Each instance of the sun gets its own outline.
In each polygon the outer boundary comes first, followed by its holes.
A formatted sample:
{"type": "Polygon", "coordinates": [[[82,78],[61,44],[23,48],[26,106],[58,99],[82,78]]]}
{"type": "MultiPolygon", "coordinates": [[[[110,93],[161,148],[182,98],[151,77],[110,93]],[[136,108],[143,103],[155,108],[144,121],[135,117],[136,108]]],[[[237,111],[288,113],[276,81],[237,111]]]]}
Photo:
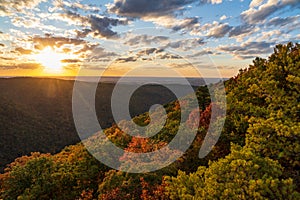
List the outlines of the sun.
{"type": "Polygon", "coordinates": [[[40,52],[40,53],[35,55],[35,60],[41,64],[45,67],[44,70],[45,73],[56,73],[54,74],[62,73],[63,71],[63,66],[61,62],[61,60],[65,59],[66,57],[66,55],[59,53],[56,52],[49,47],[47,47],[40,52]]]}

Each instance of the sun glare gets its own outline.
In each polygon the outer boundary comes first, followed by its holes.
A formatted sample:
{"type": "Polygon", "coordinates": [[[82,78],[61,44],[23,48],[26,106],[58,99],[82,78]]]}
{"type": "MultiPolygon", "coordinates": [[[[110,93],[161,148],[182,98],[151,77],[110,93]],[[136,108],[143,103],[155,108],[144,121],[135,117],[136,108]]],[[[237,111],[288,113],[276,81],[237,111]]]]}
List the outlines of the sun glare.
{"type": "Polygon", "coordinates": [[[57,53],[49,47],[47,47],[38,54],[35,56],[35,60],[40,63],[45,67],[44,70],[47,73],[59,73],[63,72],[63,67],[61,61],[62,60],[66,58],[66,55],[59,53],[57,53]]]}

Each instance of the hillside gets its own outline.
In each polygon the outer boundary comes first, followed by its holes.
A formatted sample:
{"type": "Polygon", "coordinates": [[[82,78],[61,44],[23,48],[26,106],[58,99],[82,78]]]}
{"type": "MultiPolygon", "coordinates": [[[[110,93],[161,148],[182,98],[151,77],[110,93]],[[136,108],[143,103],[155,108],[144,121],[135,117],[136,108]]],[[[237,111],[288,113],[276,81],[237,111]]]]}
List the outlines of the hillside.
{"type": "MultiPolygon", "coordinates": [[[[74,81],[45,78],[10,78],[8,79],[0,79],[0,138],[0,171],[2,172],[5,165],[11,162],[16,158],[37,151],[45,153],[56,153],[66,146],[72,144],[77,144],[80,140],[77,134],[74,125],[72,113],[72,93],[74,81]]],[[[133,117],[148,110],[150,106],[156,103],[160,103],[164,104],[175,99],[174,95],[164,87],[156,85],[146,85],[137,90],[132,98],[130,110],[133,117]]],[[[96,95],[96,109],[99,120],[103,128],[109,127],[114,123],[110,107],[110,97],[114,87],[114,83],[100,83],[98,87],[96,95]]]]}
{"type": "MultiPolygon", "coordinates": [[[[102,164],[89,154],[81,143],[67,147],[56,155],[34,153],[30,156],[21,157],[15,160],[0,177],[2,199],[151,199],[300,199],[300,181],[299,177],[300,161],[300,58],[300,45],[289,43],[285,45],[277,45],[273,53],[268,59],[256,58],[248,68],[241,70],[238,75],[225,82],[227,97],[227,109],[226,122],[219,140],[208,156],[203,159],[198,159],[198,152],[206,134],[211,115],[211,105],[206,87],[199,87],[196,93],[199,101],[200,113],[200,123],[197,135],[192,145],[183,156],[171,165],[155,172],[140,174],[133,174],[111,169],[102,164]]],[[[137,152],[148,152],[156,150],[167,144],[174,136],[178,129],[180,113],[184,111],[175,101],[164,106],[168,115],[168,120],[161,132],[150,138],[137,138],[128,136],[115,125],[105,130],[107,137],[117,145],[122,147],[128,151],[137,152]]],[[[149,114],[145,113],[134,118],[135,123],[147,125],[149,121],[149,114]]],[[[92,144],[103,141],[97,134],[87,140],[92,144]]],[[[194,125],[192,112],[184,123],[188,126],[194,125]]],[[[122,158],[130,162],[136,159],[125,154],[122,158]]],[[[193,107],[189,100],[189,95],[184,98],[187,107],[193,107]]]]}

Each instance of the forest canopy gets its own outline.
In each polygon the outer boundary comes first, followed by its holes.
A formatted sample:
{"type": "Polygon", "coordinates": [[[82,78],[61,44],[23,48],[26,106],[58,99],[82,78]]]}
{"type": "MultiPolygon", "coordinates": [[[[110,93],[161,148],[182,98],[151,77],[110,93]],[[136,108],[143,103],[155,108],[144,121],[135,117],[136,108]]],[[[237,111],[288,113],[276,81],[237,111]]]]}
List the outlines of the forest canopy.
{"type": "MultiPolygon", "coordinates": [[[[0,175],[0,199],[127,199],[300,199],[300,85],[300,45],[291,43],[276,45],[273,54],[266,59],[256,58],[248,68],[240,70],[239,74],[225,82],[227,98],[227,110],[226,121],[220,139],[205,159],[198,159],[198,153],[206,133],[211,115],[211,104],[207,87],[199,87],[196,93],[199,100],[200,114],[200,121],[197,135],[192,145],[183,156],[170,166],[154,172],[142,174],[131,174],[108,168],[91,156],[81,143],[67,147],[56,155],[36,153],[18,158],[6,168],[4,173],[0,175]]],[[[129,136],[123,132],[115,125],[104,131],[109,139],[119,146],[129,151],[138,152],[145,152],[157,149],[166,144],[173,138],[178,126],[181,109],[175,101],[164,106],[168,114],[168,119],[162,131],[155,136],[148,139],[137,138],[129,136]]],[[[146,125],[149,121],[149,115],[145,113],[134,118],[135,123],[146,125]]],[[[186,121],[187,125],[193,125],[193,117],[192,112],[186,121]]],[[[187,105],[191,107],[188,96],[184,99],[187,105]]]]}

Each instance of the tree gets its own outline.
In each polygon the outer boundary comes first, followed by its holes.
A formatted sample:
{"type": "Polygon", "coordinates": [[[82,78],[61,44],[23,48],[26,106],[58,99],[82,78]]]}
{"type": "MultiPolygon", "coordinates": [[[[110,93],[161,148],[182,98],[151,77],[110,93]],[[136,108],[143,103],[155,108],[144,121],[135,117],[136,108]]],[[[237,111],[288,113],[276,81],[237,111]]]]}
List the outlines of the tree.
{"type": "Polygon", "coordinates": [[[255,154],[251,149],[233,145],[231,153],[226,157],[210,163],[208,167],[201,167],[194,173],[188,175],[183,172],[179,172],[177,177],[168,177],[167,193],[171,199],[296,199],[300,197],[300,195],[296,190],[296,186],[291,178],[283,179],[283,169],[278,162],[268,158],[261,157],[255,154]]]}

